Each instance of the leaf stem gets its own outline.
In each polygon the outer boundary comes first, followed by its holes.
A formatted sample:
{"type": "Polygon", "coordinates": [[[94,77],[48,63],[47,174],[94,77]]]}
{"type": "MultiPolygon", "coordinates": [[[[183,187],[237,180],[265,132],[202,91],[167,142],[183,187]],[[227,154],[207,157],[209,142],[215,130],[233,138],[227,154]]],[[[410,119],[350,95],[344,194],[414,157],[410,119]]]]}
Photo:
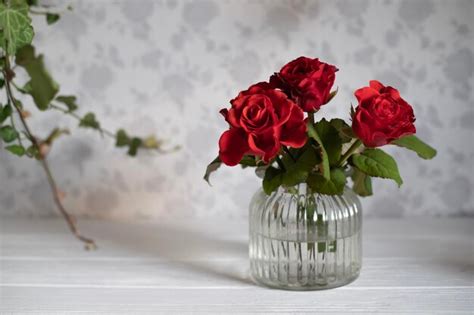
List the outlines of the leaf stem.
{"type": "MultiPolygon", "coordinates": [[[[76,238],[84,243],[86,249],[93,249],[97,248],[95,241],[82,235],[77,228],[75,218],[66,210],[61,201],[60,192],[45,156],[40,153],[39,158],[40,163],[47,177],[47,179],[53,195],[53,199],[57,207],[67,223],[70,230],[76,238]]],[[[12,103],[19,117],[27,136],[35,148],[40,152],[40,145],[38,141],[32,133],[30,128],[22,114],[20,108],[19,108],[13,95],[10,83],[11,78],[8,74],[11,70],[10,66],[8,52],[5,56],[5,67],[3,73],[8,101],[12,103]]]]}
{"type": "MultiPolygon", "coordinates": [[[[82,119],[82,117],[71,111],[63,108],[59,106],[54,104],[50,104],[49,107],[53,109],[57,110],[72,117],[78,121],[80,122],[82,119]]],[[[111,138],[116,139],[116,137],[115,133],[112,132],[101,127],[98,128],[98,129],[102,135],[103,133],[111,138]]]]}
{"type": "Polygon", "coordinates": [[[361,140],[357,139],[349,148],[344,154],[341,158],[338,163],[338,165],[340,168],[354,152],[359,148],[362,143],[361,140]]]}

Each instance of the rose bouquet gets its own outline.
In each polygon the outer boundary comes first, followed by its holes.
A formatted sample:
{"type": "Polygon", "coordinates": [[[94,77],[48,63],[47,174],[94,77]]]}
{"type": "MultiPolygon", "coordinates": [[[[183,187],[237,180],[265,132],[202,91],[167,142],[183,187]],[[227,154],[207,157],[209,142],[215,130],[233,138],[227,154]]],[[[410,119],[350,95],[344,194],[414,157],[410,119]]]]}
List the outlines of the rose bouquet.
{"type": "Polygon", "coordinates": [[[258,172],[263,174],[263,189],[268,195],[281,186],[290,188],[305,182],[312,192],[330,195],[342,195],[348,176],[352,177],[352,189],[360,196],[372,195],[371,177],[377,177],[391,179],[401,186],[402,182],[396,162],[390,155],[379,148],[385,145],[395,145],[415,151],[422,158],[429,159],[435,156],[436,151],[416,137],[415,118],[412,107],[400,95],[396,89],[376,81],[370,81],[369,86],[358,89],[354,93],[358,103],[356,108],[351,107],[351,125],[339,118],[328,120],[321,118],[315,119],[315,114],[335,97],[337,90],[331,91],[338,70],[335,66],[307,57],[300,57],[285,65],[279,72],[271,76],[268,82],[260,82],[239,93],[236,98],[231,99],[231,109],[222,109],[221,113],[229,124],[229,129],[222,134],[219,141],[219,155],[207,168],[205,179],[223,163],[229,166],[256,167],[258,172]]]}

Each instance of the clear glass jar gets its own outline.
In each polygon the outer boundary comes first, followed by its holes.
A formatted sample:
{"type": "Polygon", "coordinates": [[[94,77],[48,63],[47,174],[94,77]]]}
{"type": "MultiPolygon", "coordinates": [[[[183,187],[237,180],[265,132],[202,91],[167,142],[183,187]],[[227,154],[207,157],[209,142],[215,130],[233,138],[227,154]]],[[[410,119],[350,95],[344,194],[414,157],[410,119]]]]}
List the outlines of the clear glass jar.
{"type": "Polygon", "coordinates": [[[292,188],[280,188],[269,196],[260,189],[254,196],[250,205],[250,234],[249,245],[250,267],[251,276],[256,282],[270,287],[293,290],[312,290],[333,288],[347,284],[356,279],[360,271],[362,259],[362,238],[361,234],[362,218],[362,209],[359,199],[351,189],[345,188],[343,195],[334,196],[311,193],[306,184],[301,184],[292,188]]]}

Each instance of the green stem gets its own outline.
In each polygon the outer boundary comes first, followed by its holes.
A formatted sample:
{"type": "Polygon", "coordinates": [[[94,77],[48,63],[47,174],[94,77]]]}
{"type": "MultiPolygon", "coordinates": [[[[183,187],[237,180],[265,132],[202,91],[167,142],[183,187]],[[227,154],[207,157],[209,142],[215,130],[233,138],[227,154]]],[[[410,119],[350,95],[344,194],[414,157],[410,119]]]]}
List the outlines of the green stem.
{"type": "Polygon", "coordinates": [[[341,158],[338,163],[338,166],[341,167],[347,160],[362,144],[361,140],[357,139],[345,153],[341,158]]]}
{"type": "Polygon", "coordinates": [[[313,123],[314,125],[315,120],[314,116],[314,112],[309,112],[308,114],[308,118],[312,125],[313,123]]]}

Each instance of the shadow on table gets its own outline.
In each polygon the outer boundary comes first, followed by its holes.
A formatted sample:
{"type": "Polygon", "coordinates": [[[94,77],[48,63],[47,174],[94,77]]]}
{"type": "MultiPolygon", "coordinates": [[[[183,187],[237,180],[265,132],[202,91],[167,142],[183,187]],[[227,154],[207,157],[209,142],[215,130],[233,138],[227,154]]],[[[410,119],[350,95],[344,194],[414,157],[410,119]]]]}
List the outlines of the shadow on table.
{"type": "Polygon", "coordinates": [[[140,257],[153,258],[158,258],[171,263],[177,268],[185,268],[201,275],[228,280],[242,284],[253,284],[248,274],[248,245],[246,241],[223,239],[224,235],[211,235],[203,231],[199,231],[185,227],[157,226],[155,231],[151,231],[149,224],[141,229],[134,225],[137,231],[121,233],[108,240],[114,243],[114,247],[119,246],[121,250],[125,250],[130,254],[140,257]]]}

